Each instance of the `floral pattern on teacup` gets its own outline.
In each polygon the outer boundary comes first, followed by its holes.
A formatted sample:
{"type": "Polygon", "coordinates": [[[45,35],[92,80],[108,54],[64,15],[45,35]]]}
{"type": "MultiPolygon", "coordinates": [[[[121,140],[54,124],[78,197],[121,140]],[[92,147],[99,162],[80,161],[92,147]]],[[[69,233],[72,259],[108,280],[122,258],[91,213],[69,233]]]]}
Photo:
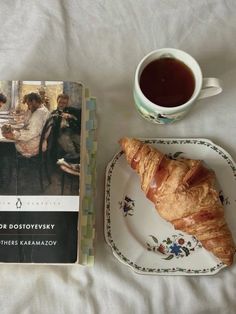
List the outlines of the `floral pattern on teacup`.
{"type": "Polygon", "coordinates": [[[143,109],[144,108],[137,107],[139,113],[146,119],[154,123],[161,124],[170,124],[181,119],[185,113],[186,112],[182,112],[173,114],[164,114],[156,113],[158,114],[151,113],[153,114],[148,113],[148,111],[143,109]]]}

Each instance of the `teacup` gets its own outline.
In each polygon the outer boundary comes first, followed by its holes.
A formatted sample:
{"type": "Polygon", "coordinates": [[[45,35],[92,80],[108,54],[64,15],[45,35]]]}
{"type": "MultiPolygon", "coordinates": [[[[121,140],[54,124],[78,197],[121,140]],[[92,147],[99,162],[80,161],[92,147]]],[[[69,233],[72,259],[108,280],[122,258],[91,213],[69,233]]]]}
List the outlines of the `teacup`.
{"type": "Polygon", "coordinates": [[[159,124],[167,124],[172,123],[181,119],[185,116],[196,102],[196,100],[216,95],[222,92],[222,88],[220,80],[216,78],[203,78],[202,72],[198,63],[192,56],[185,52],[177,49],[169,48],[164,48],[151,52],[142,59],[138,65],[135,73],[134,90],[133,89],[135,104],[141,116],[150,121],[159,124]]]}

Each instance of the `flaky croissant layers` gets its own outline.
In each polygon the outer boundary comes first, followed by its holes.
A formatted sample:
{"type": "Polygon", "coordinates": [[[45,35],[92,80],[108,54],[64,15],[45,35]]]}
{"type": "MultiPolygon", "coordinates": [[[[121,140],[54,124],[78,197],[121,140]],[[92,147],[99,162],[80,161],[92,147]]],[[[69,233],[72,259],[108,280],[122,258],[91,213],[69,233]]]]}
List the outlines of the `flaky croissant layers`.
{"type": "Polygon", "coordinates": [[[225,220],[224,214],[224,210],[215,187],[216,178],[214,172],[206,168],[200,160],[183,159],[177,160],[170,159],[156,149],[136,139],[130,138],[121,138],[120,143],[129,164],[139,175],[141,179],[141,187],[147,198],[152,201],[161,217],[172,224],[177,229],[192,235],[196,237],[202,244],[204,248],[211,252],[225,264],[230,265],[232,264],[235,252],[235,245],[230,231],[225,220]]]}

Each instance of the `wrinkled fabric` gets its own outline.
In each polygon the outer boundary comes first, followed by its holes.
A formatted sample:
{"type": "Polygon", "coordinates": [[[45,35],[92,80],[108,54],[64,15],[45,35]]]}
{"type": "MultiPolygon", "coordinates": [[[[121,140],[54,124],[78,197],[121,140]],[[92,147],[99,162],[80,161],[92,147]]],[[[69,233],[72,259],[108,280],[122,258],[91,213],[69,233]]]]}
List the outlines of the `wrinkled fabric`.
{"type": "MultiPolygon", "coordinates": [[[[103,237],[104,182],[106,165],[118,149],[118,139],[123,136],[150,137],[194,137],[209,138],[226,149],[236,159],[235,89],[236,75],[236,2],[232,0],[169,1],[159,0],[130,0],[122,1],[100,0],[64,0],[16,1],[1,1],[0,6],[1,25],[0,48],[0,78],[12,80],[70,80],[82,81],[90,88],[92,95],[96,96],[98,105],[98,141],[96,219],[95,266],[91,268],[73,265],[72,266],[0,265],[0,314],[32,313],[57,314],[98,313],[127,314],[162,313],[166,314],[179,313],[189,314],[218,313],[230,314],[236,311],[236,264],[212,276],[162,276],[138,275],[114,257],[103,237]],[[163,47],[179,48],[193,55],[198,61],[205,77],[217,77],[222,80],[224,87],[222,94],[198,102],[184,120],[168,126],[157,126],[142,119],[137,113],[133,104],[132,88],[135,69],[141,58],[150,51],[163,47]]],[[[236,239],[236,225],[233,234],[236,239]]]]}

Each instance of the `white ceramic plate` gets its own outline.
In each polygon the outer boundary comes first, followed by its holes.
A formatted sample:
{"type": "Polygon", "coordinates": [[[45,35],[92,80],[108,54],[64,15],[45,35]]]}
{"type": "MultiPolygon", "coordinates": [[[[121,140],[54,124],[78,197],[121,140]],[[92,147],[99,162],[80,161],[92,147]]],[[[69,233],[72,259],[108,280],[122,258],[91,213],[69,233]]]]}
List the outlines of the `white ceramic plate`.
{"type": "MultiPolygon", "coordinates": [[[[216,273],[226,266],[211,253],[204,249],[198,241],[193,237],[175,229],[172,225],[161,218],[156,211],[153,204],[147,199],[141,189],[139,176],[130,168],[125,159],[123,152],[119,151],[113,158],[107,167],[106,175],[105,198],[105,220],[104,229],[106,241],[111,247],[114,255],[122,262],[131,267],[134,271],[142,274],[173,275],[211,275],[216,273]]],[[[236,169],[235,164],[231,157],[225,150],[206,139],[145,139],[145,142],[157,147],[162,152],[174,158],[180,157],[204,160],[207,166],[214,170],[216,174],[219,186],[221,199],[225,209],[226,219],[232,232],[236,229],[236,213],[235,209],[236,201],[236,169]]],[[[233,234],[235,240],[236,234],[233,234]]]]}

